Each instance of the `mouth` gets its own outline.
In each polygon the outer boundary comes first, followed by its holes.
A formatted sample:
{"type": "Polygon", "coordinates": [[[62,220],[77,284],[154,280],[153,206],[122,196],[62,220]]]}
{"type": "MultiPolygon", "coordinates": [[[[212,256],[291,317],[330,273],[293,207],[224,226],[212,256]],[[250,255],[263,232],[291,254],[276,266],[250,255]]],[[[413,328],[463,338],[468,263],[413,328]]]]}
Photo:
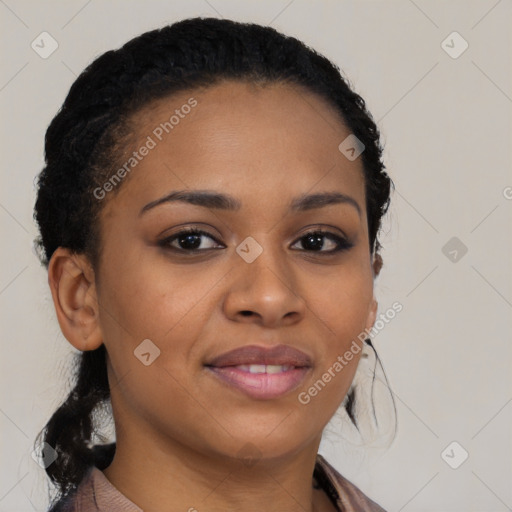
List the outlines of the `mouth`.
{"type": "Polygon", "coordinates": [[[205,367],[214,377],[229,387],[257,400],[270,400],[286,395],[298,387],[304,380],[312,367],[312,360],[307,354],[287,345],[279,345],[271,348],[255,346],[245,346],[220,355],[211,360],[205,367]]]}

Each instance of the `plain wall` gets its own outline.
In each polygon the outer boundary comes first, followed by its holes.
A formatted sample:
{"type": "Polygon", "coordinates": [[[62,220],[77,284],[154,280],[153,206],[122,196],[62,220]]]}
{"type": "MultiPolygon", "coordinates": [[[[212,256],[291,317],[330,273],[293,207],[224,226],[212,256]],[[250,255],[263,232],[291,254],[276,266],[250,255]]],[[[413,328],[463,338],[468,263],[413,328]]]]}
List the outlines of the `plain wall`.
{"type": "MultiPolygon", "coordinates": [[[[398,422],[397,437],[388,449],[358,446],[343,431],[343,423],[335,417],[324,437],[320,451],[348,478],[389,511],[504,511],[512,508],[511,373],[512,282],[511,65],[512,1],[494,1],[226,1],[45,1],[6,1],[0,3],[2,50],[0,89],[2,165],[0,207],[2,258],[0,267],[1,355],[0,431],[1,435],[0,512],[46,510],[46,473],[30,458],[35,437],[68,391],[69,365],[74,351],[59,331],[45,273],[31,247],[37,232],[32,216],[35,193],[33,182],[43,165],[44,131],[60,107],[74,79],[95,57],[143,32],[188,16],[217,16],[267,24],[304,41],[337,63],[368,104],[383,134],[386,166],[396,186],[382,234],[384,266],[375,284],[382,313],[398,300],[404,307],[373,339],[395,394],[398,422]],[[60,47],[44,60],[30,46],[42,31],[49,31],[60,47]],[[455,470],[440,455],[454,440],[468,452],[469,458],[455,470]],[[441,44],[455,30],[469,43],[466,51],[453,59],[441,44]]],[[[458,36],[450,36],[445,44],[453,54],[462,47],[458,36]]],[[[452,460],[460,456],[460,447],[448,452],[452,460]]]]}

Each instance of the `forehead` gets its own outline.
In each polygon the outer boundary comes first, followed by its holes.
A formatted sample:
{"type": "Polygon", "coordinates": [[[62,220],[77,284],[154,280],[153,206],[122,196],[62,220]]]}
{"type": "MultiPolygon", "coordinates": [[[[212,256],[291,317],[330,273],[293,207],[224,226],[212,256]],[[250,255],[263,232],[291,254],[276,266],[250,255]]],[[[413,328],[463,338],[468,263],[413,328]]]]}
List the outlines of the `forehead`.
{"type": "Polygon", "coordinates": [[[261,86],[252,83],[228,81],[210,87],[184,91],[153,102],[132,117],[131,122],[134,143],[125,151],[125,158],[144,146],[152,147],[130,170],[120,188],[120,198],[127,197],[150,201],[173,189],[199,188],[229,191],[249,201],[255,196],[278,199],[286,195],[295,196],[318,187],[350,192],[362,201],[364,196],[364,184],[361,159],[350,161],[339,151],[338,146],[350,133],[337,112],[327,101],[301,87],[280,83],[261,86]]]}

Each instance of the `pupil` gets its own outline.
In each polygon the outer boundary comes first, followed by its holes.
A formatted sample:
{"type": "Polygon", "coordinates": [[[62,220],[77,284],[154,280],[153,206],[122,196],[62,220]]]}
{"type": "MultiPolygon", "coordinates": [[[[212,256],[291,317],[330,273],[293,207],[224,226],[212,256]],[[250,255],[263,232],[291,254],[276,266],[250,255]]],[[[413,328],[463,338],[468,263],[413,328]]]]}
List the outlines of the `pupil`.
{"type": "Polygon", "coordinates": [[[184,247],[187,249],[194,249],[200,246],[200,237],[196,234],[189,234],[181,237],[179,239],[180,244],[183,245],[187,246],[190,242],[190,240],[194,238],[196,239],[195,242],[197,243],[191,243],[192,247],[184,247]]]}
{"type": "Polygon", "coordinates": [[[323,235],[319,234],[311,234],[306,237],[307,242],[310,246],[311,249],[321,249],[323,244],[323,235]]]}

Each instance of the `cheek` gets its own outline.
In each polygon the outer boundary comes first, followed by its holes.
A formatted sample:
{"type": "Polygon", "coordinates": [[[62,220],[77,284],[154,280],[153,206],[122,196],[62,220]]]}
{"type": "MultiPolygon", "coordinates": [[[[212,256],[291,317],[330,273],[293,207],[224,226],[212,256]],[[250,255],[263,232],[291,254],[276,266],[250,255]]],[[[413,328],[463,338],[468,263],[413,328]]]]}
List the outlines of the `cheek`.
{"type": "MultiPolygon", "coordinates": [[[[209,292],[218,280],[210,277],[191,282],[191,270],[172,273],[167,268],[150,265],[143,266],[139,263],[128,272],[126,263],[111,269],[103,283],[100,300],[104,307],[100,308],[100,321],[112,373],[111,387],[117,388],[113,393],[117,404],[128,403],[142,415],[152,415],[158,410],[172,411],[179,407],[184,416],[197,414],[197,404],[192,400],[186,390],[188,364],[197,339],[201,337],[201,331],[208,317],[201,299],[209,292]]],[[[172,420],[172,414],[167,412],[161,414],[167,423],[172,420]]],[[[158,421],[158,413],[152,420],[158,421]]]]}
{"type": "Polygon", "coordinates": [[[328,279],[318,280],[311,280],[306,284],[308,308],[318,325],[329,339],[328,347],[330,351],[337,350],[343,350],[346,345],[350,345],[352,339],[357,339],[358,335],[364,332],[372,303],[373,295],[373,280],[370,273],[347,267],[331,274],[328,279]]]}
{"type": "Polygon", "coordinates": [[[220,276],[207,270],[200,272],[195,265],[184,265],[174,270],[160,258],[145,263],[139,259],[131,265],[128,255],[123,261],[119,260],[117,265],[112,265],[103,272],[104,279],[98,295],[100,303],[100,323],[105,344],[115,366],[117,360],[124,365],[133,363],[133,352],[143,340],[149,339],[161,350],[161,362],[169,357],[169,362],[181,360],[188,355],[209,315],[205,308],[208,303],[208,294],[212,295],[220,276]]]}

